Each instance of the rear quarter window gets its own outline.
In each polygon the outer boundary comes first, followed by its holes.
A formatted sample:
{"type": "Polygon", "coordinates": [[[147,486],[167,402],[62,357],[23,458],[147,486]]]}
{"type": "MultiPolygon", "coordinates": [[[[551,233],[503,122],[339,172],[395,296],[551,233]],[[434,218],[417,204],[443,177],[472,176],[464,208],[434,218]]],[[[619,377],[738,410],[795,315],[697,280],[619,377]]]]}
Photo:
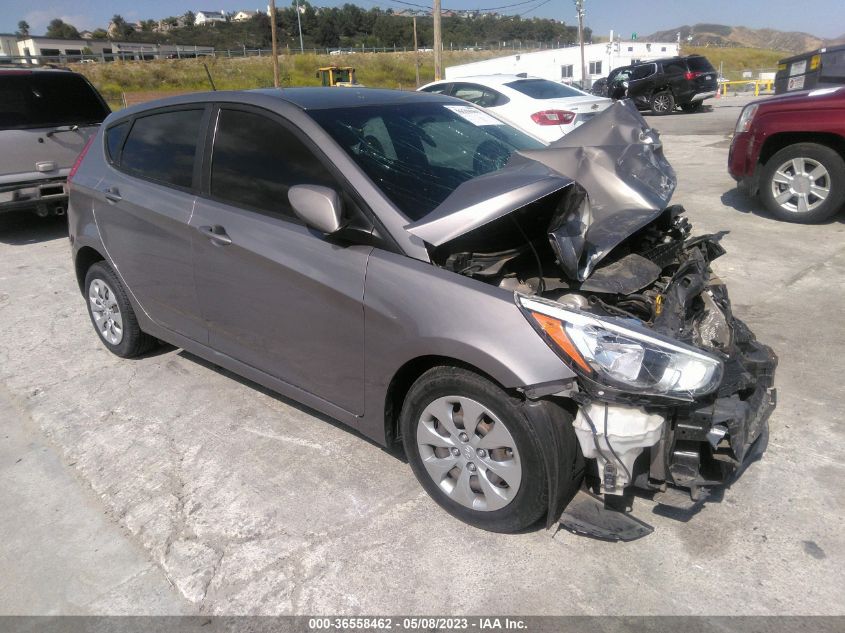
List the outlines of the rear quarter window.
{"type": "Polygon", "coordinates": [[[686,59],[690,71],[707,72],[712,72],[716,70],[714,68],[707,58],[703,57],[691,57],[686,59]]]}
{"type": "Polygon", "coordinates": [[[139,117],[134,122],[123,147],[120,165],[122,169],[136,176],[187,189],[192,186],[195,157],[204,110],[203,108],[170,111],[139,117]]]}
{"type": "Polygon", "coordinates": [[[115,163],[119,163],[119,154],[128,133],[130,124],[126,121],[112,126],[107,129],[105,134],[107,155],[110,160],[115,163]]]}

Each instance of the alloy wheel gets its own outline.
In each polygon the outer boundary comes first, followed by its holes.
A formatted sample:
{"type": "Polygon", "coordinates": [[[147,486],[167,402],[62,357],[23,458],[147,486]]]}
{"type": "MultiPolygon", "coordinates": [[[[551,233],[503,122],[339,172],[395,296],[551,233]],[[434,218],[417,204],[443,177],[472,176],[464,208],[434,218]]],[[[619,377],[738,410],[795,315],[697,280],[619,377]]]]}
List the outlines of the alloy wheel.
{"type": "Polygon", "coordinates": [[[654,97],[653,109],[658,112],[663,113],[669,112],[670,108],[670,103],[671,97],[667,94],[661,94],[654,97]]]}
{"type": "Polygon", "coordinates": [[[518,451],[513,437],[503,422],[482,404],[462,396],[446,396],[434,400],[422,412],[417,427],[417,445],[424,467],[431,478],[448,497],[467,508],[482,511],[493,511],[503,508],[513,500],[519,489],[522,477],[522,468],[518,451]]]}
{"type": "Polygon", "coordinates": [[[88,294],[92,316],[98,332],[105,341],[112,345],[119,345],[123,338],[123,320],[114,290],[102,279],[97,278],[91,281],[88,294]]]}
{"type": "Polygon", "coordinates": [[[831,187],[830,175],[827,170],[819,161],[806,157],[797,157],[786,161],[775,170],[771,183],[771,190],[774,200],[783,210],[793,213],[806,213],[812,211],[824,203],[830,193],[831,187]]]}

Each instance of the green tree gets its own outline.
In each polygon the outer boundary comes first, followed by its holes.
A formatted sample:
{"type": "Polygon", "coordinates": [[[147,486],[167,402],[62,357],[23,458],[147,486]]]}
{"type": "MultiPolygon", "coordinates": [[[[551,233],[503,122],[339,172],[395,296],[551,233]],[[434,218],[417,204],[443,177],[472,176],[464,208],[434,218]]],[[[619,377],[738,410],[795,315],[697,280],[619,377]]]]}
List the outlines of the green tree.
{"type": "Polygon", "coordinates": [[[25,37],[29,36],[30,26],[25,20],[18,21],[18,29],[17,34],[25,37]]]}
{"type": "Polygon", "coordinates": [[[63,39],[78,39],[80,36],[78,30],[73,25],[66,23],[59,18],[52,19],[47,28],[46,35],[47,37],[63,39]]]}

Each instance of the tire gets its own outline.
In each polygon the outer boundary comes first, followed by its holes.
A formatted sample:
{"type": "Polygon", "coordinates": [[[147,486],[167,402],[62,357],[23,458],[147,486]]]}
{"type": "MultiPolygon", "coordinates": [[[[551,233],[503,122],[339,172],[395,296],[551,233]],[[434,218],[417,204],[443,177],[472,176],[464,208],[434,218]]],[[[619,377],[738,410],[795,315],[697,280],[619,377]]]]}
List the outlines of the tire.
{"type": "Polygon", "coordinates": [[[759,188],[763,203],[772,215],[783,221],[810,224],[823,222],[830,219],[840,211],[845,203],[845,159],[830,147],[814,143],[798,143],[781,149],[766,162],[763,168],[759,188]]]}
{"type": "Polygon", "coordinates": [[[650,101],[650,105],[652,113],[660,116],[670,114],[675,111],[675,99],[671,92],[667,91],[661,91],[653,94],[650,101]]]}
{"type": "Polygon", "coordinates": [[[697,112],[701,110],[702,103],[700,102],[694,102],[683,104],[680,106],[683,112],[688,113],[692,113],[697,112]]]}
{"type": "MultiPolygon", "coordinates": [[[[400,416],[400,424],[404,449],[413,471],[421,485],[438,504],[453,516],[473,526],[490,531],[507,533],[520,531],[535,525],[547,512],[549,506],[548,485],[540,441],[532,429],[525,405],[488,380],[468,370],[454,367],[435,367],[424,374],[413,384],[405,399],[400,416]],[[472,417],[464,419],[466,412],[476,412],[472,417]],[[476,419],[480,420],[473,432],[472,421],[476,419]]],[[[568,418],[568,445],[556,456],[560,463],[569,460],[561,469],[574,475],[575,468],[563,469],[574,464],[577,443],[568,418]]]]}
{"type": "Polygon", "coordinates": [[[157,346],[157,340],[141,331],[124,286],[113,270],[107,263],[100,261],[90,267],[85,278],[85,296],[91,321],[102,343],[115,355],[125,358],[137,357],[157,346]]]}

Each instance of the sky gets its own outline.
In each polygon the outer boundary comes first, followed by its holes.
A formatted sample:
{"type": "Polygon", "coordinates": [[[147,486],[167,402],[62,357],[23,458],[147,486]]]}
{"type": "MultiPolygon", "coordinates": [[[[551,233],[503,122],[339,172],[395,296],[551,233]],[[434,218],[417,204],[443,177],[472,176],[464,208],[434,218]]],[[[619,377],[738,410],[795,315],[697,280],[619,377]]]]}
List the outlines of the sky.
{"type": "MultiPolygon", "coordinates": [[[[606,34],[612,28],[625,39],[633,33],[642,35],[683,25],[701,22],[805,32],[821,37],[833,38],[845,34],[845,0],[812,0],[804,3],[793,0],[585,0],[587,24],[597,33],[606,34]]],[[[180,0],[80,0],[0,0],[0,32],[15,32],[19,20],[27,20],[33,34],[42,34],[51,19],[58,17],[82,30],[106,27],[112,14],[119,13],[129,21],[160,18],[204,9],[233,11],[266,7],[266,0],[209,0],[206,4],[180,0]]],[[[536,0],[498,12],[560,19],[571,25],[577,21],[572,0],[536,0]]],[[[517,3],[521,0],[441,0],[444,9],[474,9],[498,7],[517,3]]],[[[377,6],[399,10],[406,6],[394,0],[351,0],[355,4],[367,8],[377,6]]],[[[336,6],[350,0],[311,0],[315,6],[336,6]]],[[[413,3],[428,5],[427,0],[407,0],[413,3]]],[[[286,0],[277,0],[278,7],[284,5],[286,0]]]]}

